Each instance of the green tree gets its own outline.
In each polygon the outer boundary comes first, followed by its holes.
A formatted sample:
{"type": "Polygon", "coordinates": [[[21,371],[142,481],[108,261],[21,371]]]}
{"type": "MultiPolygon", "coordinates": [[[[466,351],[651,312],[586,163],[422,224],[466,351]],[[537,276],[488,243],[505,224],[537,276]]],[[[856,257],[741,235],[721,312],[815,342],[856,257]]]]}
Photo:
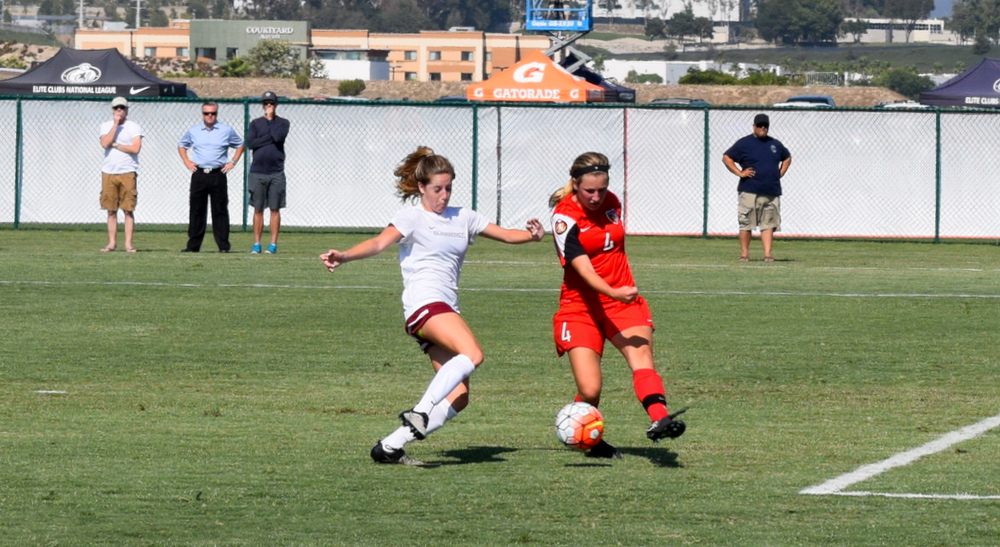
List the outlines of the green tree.
{"type": "Polygon", "coordinates": [[[667,36],[675,36],[679,40],[683,42],[685,36],[697,36],[698,30],[695,21],[694,13],[689,6],[686,10],[675,13],[667,22],[666,31],[667,36]]]}
{"type": "Polygon", "coordinates": [[[701,71],[693,66],[688,69],[687,74],[679,79],[679,83],[683,85],[735,85],[740,82],[735,76],[715,70],[711,70],[701,71]]]}
{"type": "Polygon", "coordinates": [[[53,0],[43,0],[38,4],[37,15],[58,15],[58,4],[53,0]]]}
{"type": "Polygon", "coordinates": [[[852,40],[855,44],[860,43],[862,36],[866,34],[869,27],[869,21],[858,19],[860,20],[844,21],[840,26],[842,35],[852,34],[852,40]]]}
{"type": "Polygon", "coordinates": [[[906,69],[889,69],[884,72],[877,78],[876,82],[880,87],[884,87],[915,100],[919,98],[920,93],[934,88],[934,82],[929,78],[924,76],[920,76],[913,71],[906,69]]]}
{"type": "Polygon", "coordinates": [[[955,64],[953,69],[956,74],[960,74],[966,71],[966,67],[964,62],[960,60],[955,62],[955,64]]]}
{"type": "Polygon", "coordinates": [[[372,26],[372,30],[391,33],[415,33],[427,29],[435,28],[432,22],[420,9],[414,0],[387,0],[376,14],[372,26]]]}
{"type": "Polygon", "coordinates": [[[662,77],[656,74],[639,74],[634,70],[630,70],[627,75],[625,81],[627,83],[640,84],[644,84],[648,83],[653,84],[662,84],[663,80],[662,77]]]}
{"type": "Polygon", "coordinates": [[[227,0],[214,0],[211,4],[211,14],[214,19],[230,19],[231,7],[227,0]]]}
{"type": "Polygon", "coordinates": [[[154,27],[161,28],[169,26],[169,19],[163,11],[159,9],[153,9],[150,15],[149,24],[150,27],[154,27]]]}
{"type": "Polygon", "coordinates": [[[357,79],[353,80],[345,80],[338,83],[338,92],[340,96],[358,96],[365,90],[366,86],[364,81],[357,79]]]}
{"type": "Polygon", "coordinates": [[[605,69],[605,65],[606,57],[603,55],[598,55],[593,58],[593,71],[598,74],[602,74],[605,69]]]}
{"type": "Polygon", "coordinates": [[[835,41],[838,30],[843,20],[843,12],[837,0],[767,0],[759,6],[756,22],[757,29],[762,39],[770,42],[790,44],[797,43],[814,43],[835,41]]]}
{"type": "Polygon", "coordinates": [[[662,19],[655,18],[651,18],[646,21],[644,32],[645,36],[655,39],[659,39],[665,37],[666,27],[662,19]]]}
{"type": "Polygon", "coordinates": [[[8,9],[4,9],[3,14],[3,21],[8,24],[12,23],[12,16],[9,10],[8,9]]]}
{"type": "Polygon", "coordinates": [[[328,76],[326,71],[326,67],[321,58],[317,56],[312,56],[305,62],[301,70],[307,72],[310,78],[319,79],[326,79],[328,76]]]}
{"type": "Polygon", "coordinates": [[[905,25],[905,32],[906,42],[909,43],[910,36],[916,24],[916,20],[926,19],[934,8],[934,0],[885,0],[884,14],[891,18],[903,20],[905,25]]]}
{"type": "Polygon", "coordinates": [[[188,9],[187,10],[193,19],[209,19],[209,12],[205,4],[202,0],[191,0],[188,5],[188,9]]]}
{"type": "Polygon", "coordinates": [[[262,77],[292,78],[299,69],[299,62],[289,43],[285,41],[264,39],[259,41],[257,45],[250,49],[247,55],[246,62],[250,65],[252,75],[262,77]]]}
{"type": "Polygon", "coordinates": [[[0,58],[0,67],[9,68],[23,69],[27,68],[27,64],[20,59],[13,57],[6,57],[4,58],[0,58]]]}
{"type": "Polygon", "coordinates": [[[253,68],[246,60],[241,57],[237,56],[227,62],[222,68],[222,77],[227,78],[238,78],[250,76],[253,72],[253,68]]]}
{"type": "Polygon", "coordinates": [[[975,55],[984,55],[988,54],[991,48],[991,40],[984,35],[981,34],[976,36],[975,40],[972,47],[972,53],[975,55]]]}

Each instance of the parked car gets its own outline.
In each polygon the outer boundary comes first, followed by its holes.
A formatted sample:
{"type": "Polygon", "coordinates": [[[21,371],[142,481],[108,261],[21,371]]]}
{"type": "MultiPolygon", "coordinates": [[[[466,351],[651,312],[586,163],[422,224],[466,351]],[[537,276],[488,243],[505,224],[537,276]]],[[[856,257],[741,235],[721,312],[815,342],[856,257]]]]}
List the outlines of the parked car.
{"type": "Polygon", "coordinates": [[[665,104],[676,105],[699,106],[708,106],[710,103],[703,99],[693,98],[658,98],[650,101],[650,104],[665,104]]]}
{"type": "Polygon", "coordinates": [[[313,97],[312,100],[317,101],[344,102],[366,102],[370,100],[366,97],[356,96],[319,96],[317,97],[313,97]]]}
{"type": "Polygon", "coordinates": [[[898,100],[896,101],[884,101],[877,104],[874,108],[883,109],[929,109],[933,106],[923,104],[910,100],[898,100]]]}
{"type": "Polygon", "coordinates": [[[776,103],[772,106],[779,107],[808,108],[827,108],[836,106],[833,99],[830,95],[797,95],[790,98],[783,102],[776,103]]]}

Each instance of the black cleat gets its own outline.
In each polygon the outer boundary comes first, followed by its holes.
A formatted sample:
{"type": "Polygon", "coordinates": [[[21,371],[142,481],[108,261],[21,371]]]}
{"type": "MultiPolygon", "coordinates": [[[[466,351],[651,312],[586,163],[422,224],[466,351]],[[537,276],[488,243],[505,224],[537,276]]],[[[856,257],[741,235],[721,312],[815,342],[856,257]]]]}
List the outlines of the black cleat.
{"type": "Polygon", "coordinates": [[[404,425],[408,426],[418,440],[422,440],[426,438],[429,418],[426,413],[416,411],[411,409],[400,413],[399,417],[404,425]]]}
{"type": "Polygon", "coordinates": [[[616,448],[602,439],[596,446],[587,452],[587,457],[609,459],[622,459],[623,457],[622,453],[616,448]]]}
{"type": "Polygon", "coordinates": [[[425,463],[415,459],[407,455],[403,449],[399,449],[394,451],[387,451],[380,440],[371,450],[370,455],[375,463],[408,465],[413,466],[421,466],[425,463]]]}
{"type": "Polygon", "coordinates": [[[647,430],[646,436],[655,443],[664,438],[676,438],[682,435],[686,429],[686,424],[682,421],[673,419],[687,411],[687,407],[671,415],[663,418],[652,423],[647,430]]]}

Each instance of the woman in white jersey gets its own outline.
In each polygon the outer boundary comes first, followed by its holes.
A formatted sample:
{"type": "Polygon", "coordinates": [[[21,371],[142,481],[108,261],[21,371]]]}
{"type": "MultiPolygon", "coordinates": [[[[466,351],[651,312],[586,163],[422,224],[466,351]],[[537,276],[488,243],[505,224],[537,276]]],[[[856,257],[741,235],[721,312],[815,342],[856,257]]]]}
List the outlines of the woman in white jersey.
{"type": "Polygon", "coordinates": [[[429,356],[436,373],[420,401],[411,409],[401,413],[402,426],[376,444],[370,452],[374,462],[422,465],[406,454],[403,447],[414,440],[421,440],[451,419],[468,405],[469,376],[483,361],[483,353],[474,335],[459,314],[457,291],[461,268],[468,247],[479,233],[490,239],[512,244],[539,241],[544,237],[544,229],[537,219],[529,220],[526,230],[512,230],[497,226],[476,211],[448,206],[455,174],[450,161],[425,147],[421,147],[404,159],[394,173],[397,178],[397,192],[404,202],[419,200],[419,205],[396,212],[389,224],[380,234],[345,251],[331,250],[319,256],[330,271],[347,262],[377,255],[395,243],[399,243],[399,254],[404,286],[402,297],[406,331],[419,342],[422,350],[429,356]]]}

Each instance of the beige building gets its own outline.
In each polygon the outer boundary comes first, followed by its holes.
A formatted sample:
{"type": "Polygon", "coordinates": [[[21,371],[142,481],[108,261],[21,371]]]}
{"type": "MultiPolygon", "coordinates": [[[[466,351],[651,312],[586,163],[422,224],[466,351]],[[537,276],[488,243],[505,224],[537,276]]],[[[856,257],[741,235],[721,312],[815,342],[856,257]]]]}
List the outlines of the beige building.
{"type": "MultiPolygon", "coordinates": [[[[396,81],[412,80],[421,81],[481,81],[521,60],[529,52],[549,49],[549,37],[541,35],[498,34],[460,28],[449,31],[425,31],[415,34],[372,33],[366,30],[310,30],[308,48],[318,50],[364,51],[371,50],[387,51],[390,70],[389,79],[396,81]]],[[[190,58],[203,45],[191,43],[190,22],[174,20],[169,28],[142,28],[138,30],[112,31],[80,29],[76,34],[75,49],[118,49],[121,53],[135,57],[190,58]]],[[[220,55],[215,62],[225,63],[226,58],[220,55]]],[[[199,25],[213,24],[209,21],[198,21],[199,25]]],[[[229,25],[233,22],[218,22],[229,25]]]]}
{"type": "Polygon", "coordinates": [[[87,29],[77,29],[74,48],[80,50],[105,49],[114,48],[124,55],[133,57],[186,58],[190,56],[189,22],[182,20],[171,21],[171,26],[166,28],[156,28],[146,27],[134,30],[111,31],[87,29]]]}

